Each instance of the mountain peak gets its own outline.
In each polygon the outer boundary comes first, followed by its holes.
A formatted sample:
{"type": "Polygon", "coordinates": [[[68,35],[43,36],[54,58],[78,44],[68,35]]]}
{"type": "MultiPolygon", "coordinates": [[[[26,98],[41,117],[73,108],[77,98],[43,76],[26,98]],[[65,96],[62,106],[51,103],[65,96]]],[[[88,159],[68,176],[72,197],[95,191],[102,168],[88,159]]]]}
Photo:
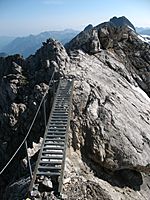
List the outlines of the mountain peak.
{"type": "Polygon", "coordinates": [[[118,27],[119,26],[125,26],[126,25],[130,27],[135,31],[135,27],[134,26],[125,16],[119,17],[114,16],[114,17],[110,19],[110,22],[114,24],[114,25],[118,27]]]}
{"type": "Polygon", "coordinates": [[[84,29],[84,31],[88,31],[92,29],[94,27],[92,26],[94,25],[91,24],[87,25],[84,29]]]}

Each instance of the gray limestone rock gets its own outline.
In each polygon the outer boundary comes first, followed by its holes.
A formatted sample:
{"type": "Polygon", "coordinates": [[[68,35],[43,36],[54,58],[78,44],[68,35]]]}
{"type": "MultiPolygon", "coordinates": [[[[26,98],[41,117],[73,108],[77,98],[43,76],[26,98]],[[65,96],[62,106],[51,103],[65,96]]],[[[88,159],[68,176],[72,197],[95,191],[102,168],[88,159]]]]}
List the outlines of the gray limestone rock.
{"type": "MultiPolygon", "coordinates": [[[[70,69],[70,74],[76,75],[73,73],[78,69],[78,81],[75,81],[74,100],[74,118],[73,122],[77,128],[72,130],[73,133],[77,131],[77,137],[80,137],[79,144],[82,137],[84,141],[84,146],[80,145],[82,148],[87,149],[87,156],[104,167],[114,170],[126,169],[127,168],[148,173],[150,172],[149,164],[150,162],[149,153],[149,130],[150,124],[149,120],[150,116],[149,110],[150,104],[149,98],[139,87],[135,86],[135,82],[122,64],[116,60],[118,58],[111,58],[111,64],[115,63],[115,65],[122,68],[131,80],[132,84],[126,80],[127,79],[115,70],[108,67],[96,56],[85,55],[84,62],[79,62],[80,68],[77,66],[72,67],[72,72],[70,69]],[[82,120],[79,120],[81,116],[82,120]]],[[[105,53],[109,58],[111,54],[106,52],[105,53]]]]}

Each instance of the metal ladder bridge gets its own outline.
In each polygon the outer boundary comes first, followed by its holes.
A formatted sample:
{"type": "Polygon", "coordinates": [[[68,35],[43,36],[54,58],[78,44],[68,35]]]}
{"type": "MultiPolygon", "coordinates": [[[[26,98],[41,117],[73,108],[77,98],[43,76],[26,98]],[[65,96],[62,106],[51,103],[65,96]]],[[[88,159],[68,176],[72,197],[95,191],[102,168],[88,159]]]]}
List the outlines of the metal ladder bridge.
{"type": "Polygon", "coordinates": [[[46,128],[41,148],[36,165],[32,179],[29,189],[30,194],[34,196],[34,191],[38,189],[39,190],[41,177],[43,178],[47,177],[48,178],[52,181],[54,189],[56,193],[61,194],[62,192],[62,188],[64,172],[64,168],[66,153],[67,142],[68,136],[68,131],[70,123],[71,106],[73,89],[73,85],[74,81],[71,79],[61,79],[58,86],[54,100],[49,119],[46,128]]]}

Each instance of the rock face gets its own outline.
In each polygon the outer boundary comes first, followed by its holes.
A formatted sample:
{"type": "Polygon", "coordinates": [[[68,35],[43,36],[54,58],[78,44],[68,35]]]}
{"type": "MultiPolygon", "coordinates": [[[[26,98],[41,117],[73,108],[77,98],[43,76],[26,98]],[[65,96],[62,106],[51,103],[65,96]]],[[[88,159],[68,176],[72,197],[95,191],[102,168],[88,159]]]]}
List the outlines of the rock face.
{"type": "Polygon", "coordinates": [[[70,69],[70,73],[75,76],[77,69],[78,71],[78,80],[75,84],[74,101],[74,112],[72,124],[74,138],[76,137],[79,145],[75,149],[83,149],[92,160],[99,163],[102,166],[113,170],[130,169],[136,169],[137,171],[150,172],[149,163],[150,163],[149,150],[150,146],[149,145],[150,134],[149,129],[150,124],[149,117],[150,113],[149,111],[150,101],[148,97],[143,97],[137,84],[121,62],[117,61],[117,57],[112,58],[111,52],[107,51],[102,55],[108,58],[101,58],[102,52],[93,56],[85,54],[82,54],[82,60],[76,65],[70,69]],[[119,70],[114,70],[107,65],[107,61],[116,67],[119,70]],[[123,76],[116,71],[122,71],[123,76]]]}
{"type": "MultiPolygon", "coordinates": [[[[117,26],[116,17],[108,22],[99,25],[95,27],[90,26],[83,31],[68,44],[66,45],[66,49],[57,41],[50,39],[39,49],[35,55],[30,57],[26,60],[16,57],[12,59],[6,73],[3,67],[9,57],[3,58],[0,63],[1,71],[0,91],[2,98],[0,99],[1,119],[1,155],[5,153],[6,157],[2,156],[0,162],[0,167],[11,155],[11,149],[16,147],[19,142],[18,140],[14,147],[9,143],[10,149],[6,136],[12,141],[13,136],[20,138],[19,134],[22,126],[22,135],[25,135],[28,126],[27,122],[31,120],[31,113],[36,110],[37,106],[47,87],[48,81],[54,69],[57,71],[55,79],[59,79],[59,76],[74,77],[75,81],[73,100],[73,109],[68,144],[64,185],[64,194],[66,194],[68,199],[90,199],[119,200],[142,200],[149,199],[150,177],[150,155],[149,157],[150,146],[150,56],[149,58],[150,48],[149,44],[143,42],[133,30],[125,24],[120,25],[120,18],[117,26]],[[27,120],[26,124],[22,123],[23,119],[27,120]],[[25,77],[21,83],[22,76],[25,77]]],[[[6,199],[15,199],[17,194],[20,190],[20,179],[24,174],[21,165],[17,164],[20,173],[16,177],[12,176],[14,184],[9,185],[8,178],[2,176],[0,182],[3,188],[7,185],[3,198],[6,199]],[[13,196],[8,195],[9,191],[16,191],[13,196]]],[[[29,145],[33,141],[37,141],[44,131],[41,112],[29,141],[29,145]]],[[[26,189],[28,182],[28,177],[23,177],[22,183],[26,189]]],[[[24,149],[19,156],[20,163],[25,156],[24,149]]],[[[12,164],[6,173],[12,174],[13,168],[12,164]]],[[[25,191],[19,199],[24,198],[25,191]]],[[[52,199],[52,197],[47,197],[47,199],[52,199]]],[[[26,176],[28,173],[26,168],[26,176]]]]}

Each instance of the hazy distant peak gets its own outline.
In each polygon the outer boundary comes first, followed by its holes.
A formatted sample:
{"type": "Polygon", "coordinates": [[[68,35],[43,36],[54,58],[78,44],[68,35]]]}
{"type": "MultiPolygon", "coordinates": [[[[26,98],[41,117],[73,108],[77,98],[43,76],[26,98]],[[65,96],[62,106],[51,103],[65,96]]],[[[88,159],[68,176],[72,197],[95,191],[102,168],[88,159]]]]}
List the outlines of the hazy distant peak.
{"type": "Polygon", "coordinates": [[[150,37],[150,27],[148,28],[147,26],[146,28],[140,27],[136,27],[137,34],[138,33],[142,35],[149,35],[150,37]]]}
{"type": "Polygon", "coordinates": [[[27,57],[30,55],[35,53],[37,49],[39,49],[44,41],[45,41],[49,38],[54,38],[58,40],[62,43],[64,44],[68,42],[80,32],[72,29],[64,29],[66,30],[56,31],[48,31],[42,32],[36,35],[31,34],[25,37],[18,37],[2,48],[2,51],[5,52],[10,55],[18,53],[24,55],[22,56],[27,57]]]}

